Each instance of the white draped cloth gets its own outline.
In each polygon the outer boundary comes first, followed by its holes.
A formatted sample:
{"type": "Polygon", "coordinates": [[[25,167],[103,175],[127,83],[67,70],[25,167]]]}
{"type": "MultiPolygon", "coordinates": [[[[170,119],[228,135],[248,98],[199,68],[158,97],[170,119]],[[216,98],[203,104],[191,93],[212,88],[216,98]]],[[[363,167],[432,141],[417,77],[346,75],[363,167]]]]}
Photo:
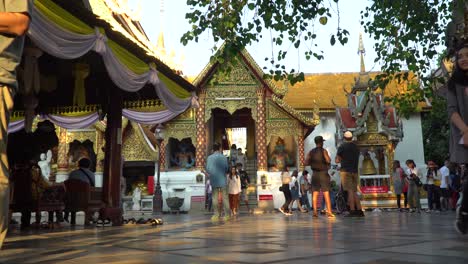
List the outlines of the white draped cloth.
{"type": "Polygon", "coordinates": [[[124,91],[135,92],[139,90],[148,83],[153,85],[159,98],[171,113],[175,116],[187,110],[192,104],[192,97],[182,99],[175,96],[159,78],[157,70],[150,66],[148,71],[142,74],[136,74],[121,63],[107,43],[107,37],[96,28],[95,33],[87,35],[71,32],[55,24],[42,14],[39,10],[35,9],[32,13],[32,21],[29,28],[28,35],[39,48],[53,56],[64,59],[73,59],[81,57],[90,51],[94,51],[101,55],[108,73],[114,84],[124,91]]]}
{"type": "MultiPolygon", "coordinates": [[[[68,129],[77,129],[86,128],[91,126],[99,120],[99,116],[98,113],[91,113],[91,114],[82,116],[74,117],[55,115],[42,115],[40,119],[47,119],[56,125],[68,129]]],[[[127,109],[123,109],[122,115],[129,120],[135,122],[142,124],[157,124],[166,122],[172,119],[178,115],[168,110],[165,110],[157,112],[141,112],[127,109]]],[[[13,133],[18,131],[24,128],[24,119],[22,120],[18,120],[10,123],[8,129],[8,133],[13,133]]]]}

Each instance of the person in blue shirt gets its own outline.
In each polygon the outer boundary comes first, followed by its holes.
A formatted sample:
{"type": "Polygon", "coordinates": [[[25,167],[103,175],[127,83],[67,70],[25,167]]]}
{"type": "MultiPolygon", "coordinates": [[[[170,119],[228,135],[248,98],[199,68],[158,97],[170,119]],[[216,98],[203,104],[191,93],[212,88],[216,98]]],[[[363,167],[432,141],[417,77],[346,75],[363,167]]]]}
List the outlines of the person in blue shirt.
{"type": "Polygon", "coordinates": [[[221,145],[218,143],[213,143],[213,152],[207,159],[206,170],[209,175],[212,188],[212,197],[214,197],[215,201],[214,203],[215,213],[212,218],[213,221],[218,221],[224,211],[224,220],[228,221],[230,217],[229,214],[229,208],[227,188],[227,179],[226,174],[229,168],[227,158],[222,154],[221,149],[221,145]],[[219,195],[222,195],[222,199],[223,207],[220,207],[219,199],[219,195]]]}

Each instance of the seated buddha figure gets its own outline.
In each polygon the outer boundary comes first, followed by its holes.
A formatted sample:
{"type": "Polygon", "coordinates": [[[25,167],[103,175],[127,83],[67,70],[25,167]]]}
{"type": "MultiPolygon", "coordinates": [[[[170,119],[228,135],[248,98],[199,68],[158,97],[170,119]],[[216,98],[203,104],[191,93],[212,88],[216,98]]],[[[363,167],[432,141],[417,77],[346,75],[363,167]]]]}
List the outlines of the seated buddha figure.
{"type": "Polygon", "coordinates": [[[175,153],[175,154],[171,159],[171,160],[179,169],[184,170],[188,170],[192,168],[194,166],[195,162],[194,154],[190,151],[190,146],[189,144],[184,142],[179,142],[178,147],[179,151],[175,153]]]}
{"type": "Polygon", "coordinates": [[[284,168],[289,165],[292,161],[288,154],[285,150],[285,144],[283,139],[279,138],[278,139],[275,148],[269,160],[270,168],[271,171],[283,171],[284,168]]]}
{"type": "Polygon", "coordinates": [[[138,188],[141,193],[141,196],[147,196],[148,194],[148,189],[146,181],[146,177],[144,175],[140,175],[137,180],[134,181],[131,186],[131,191],[130,195],[134,196],[133,195],[136,189],[138,188]]]}

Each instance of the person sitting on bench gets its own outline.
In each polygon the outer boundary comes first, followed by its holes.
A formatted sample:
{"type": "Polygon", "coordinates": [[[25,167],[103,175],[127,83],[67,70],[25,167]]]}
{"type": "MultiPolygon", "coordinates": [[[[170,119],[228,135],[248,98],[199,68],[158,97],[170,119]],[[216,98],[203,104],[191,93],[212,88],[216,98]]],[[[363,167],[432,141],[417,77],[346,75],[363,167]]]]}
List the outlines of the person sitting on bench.
{"type": "Polygon", "coordinates": [[[91,162],[88,158],[83,158],[79,160],[78,165],[79,168],[71,172],[68,179],[74,179],[82,181],[88,183],[91,187],[95,187],[95,176],[93,172],[89,169],[91,162]]]}

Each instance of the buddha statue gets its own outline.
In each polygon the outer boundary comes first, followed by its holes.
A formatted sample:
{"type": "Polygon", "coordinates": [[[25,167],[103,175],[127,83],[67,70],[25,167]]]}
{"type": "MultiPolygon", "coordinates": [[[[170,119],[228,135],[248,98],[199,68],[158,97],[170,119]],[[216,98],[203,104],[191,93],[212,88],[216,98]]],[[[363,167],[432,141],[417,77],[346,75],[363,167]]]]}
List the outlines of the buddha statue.
{"type": "Polygon", "coordinates": [[[373,175],[377,174],[377,170],[372,160],[368,151],[367,151],[363,154],[364,158],[362,162],[361,170],[361,174],[363,175],[373,175]]]}
{"type": "Polygon", "coordinates": [[[184,170],[188,170],[192,168],[194,166],[195,162],[194,154],[188,149],[190,149],[190,145],[184,142],[180,142],[180,144],[178,144],[178,147],[179,151],[175,153],[174,157],[170,159],[179,169],[184,170]]]}
{"type": "Polygon", "coordinates": [[[278,138],[274,151],[272,153],[269,163],[271,167],[270,170],[273,171],[283,171],[286,166],[292,163],[288,153],[285,150],[285,144],[283,139],[282,138],[278,138]]]}
{"type": "Polygon", "coordinates": [[[146,177],[142,175],[140,175],[136,181],[131,185],[131,191],[130,195],[133,195],[136,189],[138,189],[141,194],[141,196],[147,196],[148,194],[148,190],[146,181],[146,177]]]}

